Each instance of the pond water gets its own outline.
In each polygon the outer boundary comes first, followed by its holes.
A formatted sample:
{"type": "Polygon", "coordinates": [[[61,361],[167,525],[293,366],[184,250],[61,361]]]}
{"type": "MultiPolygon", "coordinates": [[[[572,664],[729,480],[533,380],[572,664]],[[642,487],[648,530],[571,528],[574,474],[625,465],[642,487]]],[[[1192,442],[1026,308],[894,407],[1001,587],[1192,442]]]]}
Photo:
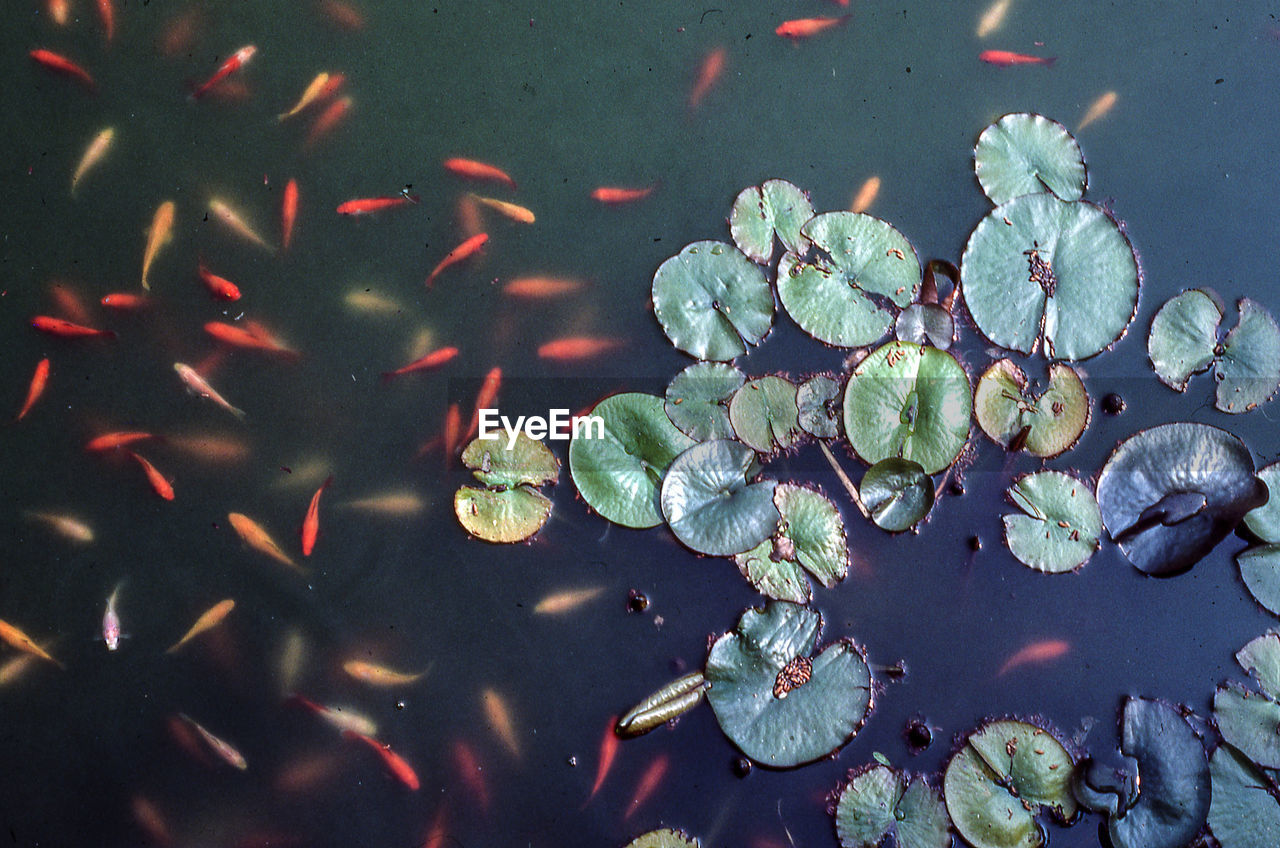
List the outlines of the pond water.
{"type": "MultiPolygon", "coordinates": [[[[1046,465],[1093,478],[1116,442],[1145,427],[1181,419],[1220,425],[1242,437],[1261,466],[1278,457],[1274,405],[1240,417],[1215,412],[1208,376],[1180,396],[1157,382],[1146,356],[1146,333],[1157,307],[1185,287],[1204,286],[1280,309],[1275,274],[1280,23],[1267,3],[1083,4],[1014,0],[998,33],[974,35],[988,2],[854,3],[848,24],[795,44],[773,34],[782,19],[845,13],[830,2],[692,4],[363,1],[360,26],[342,26],[332,3],[117,2],[111,43],[90,0],[72,0],[70,22],[57,26],[43,1],[23,0],[0,33],[3,86],[3,393],[16,413],[38,360],[51,359],[48,391],[27,416],[0,432],[0,617],[22,628],[66,667],[38,664],[0,688],[0,809],[13,844],[136,845],[159,837],[140,809],[153,809],[175,844],[412,846],[445,832],[444,845],[620,845],[652,827],[679,826],[711,846],[836,845],[826,799],[848,770],[882,755],[918,773],[940,770],[958,738],[992,715],[1041,716],[1069,735],[1093,721],[1085,745],[1109,750],[1123,695],[1162,697],[1207,716],[1215,683],[1240,676],[1232,653],[1276,622],[1249,597],[1232,559],[1247,543],[1231,536],[1187,574],[1165,580],[1141,576],[1109,542],[1077,574],[1045,576],[1018,565],[1000,540],[1005,488],[1039,461],[1008,457],[975,429],[963,494],[945,493],[920,533],[890,536],[861,520],[813,445],[769,463],[773,477],[818,483],[844,512],[854,566],[840,587],[814,593],[828,639],[852,636],[878,666],[905,661],[906,678],[885,684],[865,729],[833,758],[795,770],[734,774],[735,752],[706,706],[621,748],[599,792],[589,798],[610,717],[705,659],[708,642],[761,599],[726,560],[694,556],[663,529],[626,531],[589,512],[562,467],[550,522],[531,543],[504,547],[469,539],[452,515],[451,495],[471,474],[423,445],[440,434],[451,402],[468,414],[485,372],[504,369],[499,408],[510,416],[582,409],[615,390],[658,392],[689,360],[664,339],[648,302],[654,269],[691,240],[728,238],[725,220],[737,191],[778,176],[809,190],[817,210],[844,209],[868,177],[882,180],[871,213],[895,224],[923,257],[958,261],[969,233],[990,207],[974,179],[972,147],[982,127],[1009,111],[1038,111],[1074,128],[1099,95],[1117,91],[1115,108],[1077,135],[1089,167],[1088,198],[1112,207],[1140,255],[1144,281],[1137,316],[1115,348],[1083,364],[1094,415],[1079,446],[1046,465]],[[422,780],[416,793],[397,783],[376,755],[284,699],[290,691],[363,712],[422,780]],[[425,276],[462,238],[457,202],[469,189],[519,203],[537,213],[532,226],[487,213],[484,255],[444,271],[428,291],[425,276]],[[296,534],[313,492],[331,474],[306,577],[243,545],[226,516],[249,514],[300,561],[296,534]],[[173,238],[152,264],[152,304],[133,313],[97,306],[107,292],[138,292],[147,228],[163,200],[176,202],[173,238]],[[276,244],[282,189],[294,178],[301,204],[291,248],[272,252],[230,233],[206,209],[219,196],[276,244]],[[319,71],[345,73],[346,119],[308,144],[318,109],[277,122],[319,71]],[[137,429],[166,437],[137,448],[173,482],[174,500],[161,500],[128,456],[88,454],[83,445],[101,432],[137,429]],[[257,319],[302,353],[296,360],[218,346],[203,323],[257,319]],[[184,750],[170,726],[181,712],[233,744],[249,762],[244,772],[184,750]],[[86,321],[116,331],[116,340],[51,338],[28,327],[39,313],[69,318],[59,287],[88,303],[86,321]],[[564,364],[537,358],[544,341],[577,334],[621,340],[621,353],[564,364]],[[524,303],[502,295],[503,282],[539,273],[584,281],[580,293],[524,303]],[[173,363],[200,364],[245,421],[184,391],[173,363]],[[352,657],[426,674],[411,684],[374,688],[342,672],[352,657]],[[192,103],[186,92],[246,43],[258,53],[223,89],[192,103]],[[452,155],[500,164],[519,187],[467,182],[440,167],[452,155]],[[406,185],[422,202],[356,219],[333,213],[343,200],[395,194],[406,185]],[[461,351],[445,369],[381,382],[379,374],[444,344],[461,351]],[[30,61],[36,47],[69,55],[96,77],[96,93],[30,61]],[[532,608],[551,591],[600,586],[601,595],[566,616],[537,615],[532,608]],[[218,629],[165,654],[202,611],[227,597],[237,606],[218,629]],[[1065,640],[1065,656],[998,674],[1006,658],[1030,642],[1065,640]],[[28,515],[35,511],[76,515],[94,528],[92,544],[76,544],[28,515]],[[91,138],[114,126],[113,148],[70,195],[70,177],[91,138]],[[96,635],[106,599],[116,585],[125,639],[113,654],[96,635]],[[371,512],[352,503],[387,492],[411,492],[424,506],[408,515],[371,512]],[[212,301],[195,276],[200,260],[244,290],[236,304],[212,301]],[[597,185],[657,186],[643,202],[605,207],[589,195],[597,185]],[[694,109],[687,104],[704,57],[722,47],[726,67],[694,109]],[[517,751],[490,727],[483,704],[490,689],[509,707],[517,751]],[[985,48],[1058,57],[1053,67],[980,64],[985,48]],[[902,731],[914,715],[933,727],[934,745],[912,757],[902,731]],[[638,781],[659,757],[667,767],[651,796],[634,806],[638,781]],[[1129,401],[1123,415],[1103,415],[1097,402],[1113,391],[1129,401]],[[379,311],[351,305],[366,289],[392,304],[379,311]],[[627,612],[630,589],[650,598],[645,612],[627,612]]],[[[765,345],[738,363],[749,374],[839,371],[847,352],[818,345],[781,315],[765,345]]],[[[971,325],[962,322],[960,355],[974,380],[992,358],[971,325]]],[[[1098,845],[1098,818],[1049,832],[1054,846],[1098,845]]],[[[837,450],[855,480],[864,466],[837,450]]]]}

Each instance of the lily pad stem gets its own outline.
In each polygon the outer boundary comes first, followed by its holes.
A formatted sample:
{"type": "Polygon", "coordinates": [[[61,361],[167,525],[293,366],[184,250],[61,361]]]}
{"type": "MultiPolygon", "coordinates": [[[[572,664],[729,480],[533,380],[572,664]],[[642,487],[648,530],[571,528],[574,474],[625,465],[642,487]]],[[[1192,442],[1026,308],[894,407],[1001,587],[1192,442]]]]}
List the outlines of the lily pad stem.
{"type": "Polygon", "coordinates": [[[854,504],[867,520],[872,520],[872,516],[862,501],[855,486],[843,470],[825,443],[819,439],[818,445],[837,476],[848,492],[854,504]]]}

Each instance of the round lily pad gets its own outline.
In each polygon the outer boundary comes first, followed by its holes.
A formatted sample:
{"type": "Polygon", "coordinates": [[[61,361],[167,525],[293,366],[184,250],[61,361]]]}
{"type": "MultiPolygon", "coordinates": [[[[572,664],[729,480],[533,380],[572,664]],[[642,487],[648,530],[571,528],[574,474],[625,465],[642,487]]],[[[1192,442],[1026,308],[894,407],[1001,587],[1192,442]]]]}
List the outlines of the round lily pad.
{"type": "Polygon", "coordinates": [[[1081,201],[1067,203],[1048,193],[1019,196],[992,211],[972,232],[962,257],[961,274],[963,297],[979,330],[996,345],[1030,354],[1042,336],[1047,357],[1076,360],[1093,356],[1119,340],[1136,311],[1140,274],[1133,248],[1116,223],[1101,207],[1081,201]]]}
{"type": "Polygon", "coordinates": [[[556,482],[559,472],[559,461],[545,444],[528,436],[524,431],[520,431],[507,449],[508,441],[505,435],[489,439],[475,438],[460,455],[463,465],[472,470],[475,477],[488,486],[514,487],[522,484],[538,486],[556,482]]]}
{"type": "Polygon", "coordinates": [[[454,504],[455,513],[460,523],[468,533],[489,542],[508,543],[523,541],[537,532],[548,519],[553,503],[539,492],[526,486],[521,486],[500,490],[475,488],[464,485],[455,493],[454,504]]]}
{"type": "Polygon", "coordinates": [[[1055,471],[1043,471],[1019,477],[1007,494],[1012,503],[1022,510],[1021,514],[1008,514],[1003,517],[1006,543],[1015,557],[1029,567],[1042,572],[1061,573],[1075,570],[1084,564],[1098,547],[1102,528],[1101,514],[1094,496],[1083,482],[1070,475],[1055,471]]]}
{"type": "Polygon", "coordinates": [[[944,778],[944,793],[947,809],[957,830],[964,839],[976,848],[1035,848],[1044,844],[1045,837],[1034,818],[1037,806],[1047,807],[1061,822],[1069,821],[1076,813],[1076,802],[1070,790],[1073,762],[1069,753],[1052,734],[1032,724],[1014,720],[996,720],[988,723],[969,736],[965,744],[948,763],[944,778]]]}
{"type": "Polygon", "coordinates": [[[1270,768],[1280,768],[1280,736],[1276,731],[1280,724],[1280,704],[1263,694],[1232,684],[1218,687],[1214,697],[1214,717],[1223,738],[1259,766],[1270,768]]]}
{"type": "Polygon", "coordinates": [[[772,260],[775,234],[788,250],[800,254],[807,252],[810,243],[801,233],[801,227],[815,214],[807,193],[786,180],[772,179],[757,187],[745,188],[735,199],[729,219],[730,231],[734,242],[743,253],[757,263],[766,264],[772,260]]]}
{"type": "Polygon", "coordinates": [[[1244,583],[1257,602],[1273,614],[1280,616],[1280,544],[1269,544],[1250,548],[1237,555],[1236,559],[1244,583]]]}
{"type": "Polygon", "coordinates": [[[807,571],[826,588],[832,588],[847,574],[848,560],[845,529],[839,511],[831,501],[819,492],[796,484],[782,483],[774,490],[774,503],[782,517],[775,536],[734,559],[740,570],[757,589],[770,597],[804,604],[812,594],[802,570],[807,571]]]}
{"type": "Polygon", "coordinates": [[[1097,498],[1106,529],[1132,563],[1143,572],[1156,575],[1176,574],[1188,569],[1228,534],[1248,511],[1266,501],[1266,486],[1255,476],[1253,459],[1242,441],[1224,430],[1204,424],[1184,422],[1163,425],[1139,432],[1120,444],[1108,459],[1098,479],[1097,498]]]}
{"type": "Polygon", "coordinates": [[[729,416],[732,427],[739,440],[761,453],[769,453],[795,445],[805,435],[798,422],[797,393],[796,385],[774,374],[748,381],[736,391],[729,405],[729,416]]]}
{"type": "Polygon", "coordinates": [[[1082,197],[1087,181],[1083,155],[1075,140],[1062,124],[1034,113],[1012,113],[1004,116],[982,131],[975,148],[975,171],[984,192],[992,202],[998,205],[1022,195],[1047,191],[1066,201],[1078,200],[1082,197]]]}
{"type": "Polygon", "coordinates": [[[689,836],[682,831],[668,828],[647,832],[629,843],[624,848],[697,848],[700,844],[698,840],[689,836]]]}
{"type": "Polygon", "coordinates": [[[690,244],[661,264],[655,273],[652,289],[654,311],[665,333],[677,348],[701,360],[729,361],[745,352],[748,346],[760,343],[771,328],[774,312],[773,294],[763,271],[735,247],[717,241],[701,241],[690,244]]]}
{"type": "Polygon", "coordinates": [[[937,473],[956,459],[968,438],[972,401],[967,374],[950,353],[906,342],[891,342],[870,353],[851,374],[845,393],[843,412],[846,435],[855,452],[865,461],[872,464],[891,457],[899,457],[919,463],[927,474],[937,473]]]}
{"type": "Polygon", "coordinates": [[[1153,320],[1148,338],[1148,354],[1159,379],[1167,385],[1179,391],[1184,391],[1191,375],[1205,370],[1213,364],[1217,342],[1217,329],[1223,315],[1221,305],[1211,293],[1197,289],[1190,289],[1169,299],[1159,310],[1153,320]]]}
{"type": "Polygon", "coordinates": [[[1267,502],[1246,514],[1244,521],[1249,530],[1265,543],[1280,543],[1280,461],[1269,465],[1259,470],[1257,475],[1268,488],[1269,498],[1267,502]]]}
{"type": "Polygon", "coordinates": [[[731,364],[698,362],[687,367],[674,377],[667,388],[664,408],[672,423],[685,434],[699,441],[715,438],[734,438],[734,432],[729,419],[728,404],[734,393],[746,380],[745,374],[731,364]]]}
{"type": "Polygon", "coordinates": [[[777,275],[779,296],[788,313],[805,332],[828,344],[847,347],[867,345],[881,338],[894,322],[894,313],[886,303],[902,308],[914,301],[921,286],[921,267],[915,251],[905,237],[886,222],[862,213],[834,212],[817,215],[804,225],[803,233],[811,239],[818,252],[810,261],[791,251],[780,259],[777,275]]]}
{"type": "Polygon", "coordinates": [[[663,518],[659,503],[659,486],[672,459],[695,442],[675,427],[665,413],[662,398],[639,393],[624,393],[605,398],[591,412],[604,422],[603,439],[575,435],[569,449],[570,472],[576,487],[586,502],[604,518],[627,527],[646,528],[662,524],[663,518]]]}
{"type": "Polygon", "coordinates": [[[726,736],[750,759],[779,769],[796,766],[827,756],[848,742],[859,730],[872,707],[871,676],[862,651],[850,640],[839,640],[813,655],[822,626],[821,616],[813,610],[785,601],[769,601],[764,608],[747,609],[734,629],[719,638],[709,652],[704,677],[712,684],[706,695],[726,736]]]}
{"type": "Polygon", "coordinates": [[[936,303],[911,303],[899,314],[895,326],[895,335],[898,340],[919,343],[928,343],[942,350],[947,350],[953,342],[955,334],[954,320],[950,312],[936,303]]]}
{"type": "Polygon", "coordinates": [[[1218,745],[1210,761],[1210,770],[1212,791],[1208,820],[1209,828],[1221,848],[1251,848],[1280,845],[1280,795],[1274,782],[1264,774],[1244,756],[1229,745],[1218,745]]]}
{"type": "Polygon", "coordinates": [[[859,488],[860,497],[876,525],[890,532],[901,532],[912,528],[927,515],[934,503],[935,491],[933,481],[916,462],[891,456],[876,463],[864,475],[859,488]]]}
{"type": "Polygon", "coordinates": [[[842,848],[875,848],[891,838],[896,848],[946,848],[951,844],[950,823],[942,798],[919,776],[908,781],[906,775],[883,765],[870,765],[850,774],[847,783],[840,789],[835,812],[836,830],[842,848]]]}
{"type": "Polygon", "coordinates": [[[1280,383],[1280,328],[1268,310],[1249,298],[1242,298],[1238,303],[1240,317],[1238,323],[1226,336],[1217,365],[1218,379],[1215,406],[1224,413],[1239,413],[1249,411],[1266,402],[1274,395],[1280,383]]]}
{"type": "Polygon", "coordinates": [[[1268,632],[1252,640],[1237,652],[1236,659],[1243,669],[1254,677],[1263,693],[1273,700],[1280,700],[1280,635],[1275,632],[1268,632]]]}
{"type": "Polygon", "coordinates": [[[840,385],[838,381],[824,373],[812,377],[799,385],[797,389],[796,403],[798,410],[798,422],[805,431],[819,438],[827,439],[836,437],[839,433],[839,425],[837,414],[840,385]]]}
{"type": "Polygon", "coordinates": [[[712,440],[692,446],[673,461],[661,485],[661,509],[672,531],[681,542],[697,552],[720,556],[729,556],[749,550],[771,536],[781,518],[772,498],[777,481],[748,482],[747,475],[756,455],[748,446],[729,440],[712,440]]]}
{"type": "Polygon", "coordinates": [[[1088,424],[1090,399],[1076,371],[1062,362],[1049,365],[1049,385],[1038,397],[1031,391],[1025,371],[1008,358],[993,363],[978,381],[974,397],[975,417],[984,433],[994,441],[1012,450],[1020,445],[1033,455],[1044,458],[1055,456],[1074,446],[1088,424]]]}
{"type": "Polygon", "coordinates": [[[751,550],[732,557],[740,572],[756,590],[767,597],[802,604],[807,603],[812,596],[812,589],[802,567],[790,556],[795,552],[788,547],[789,540],[781,537],[775,537],[764,541],[751,550]]]}

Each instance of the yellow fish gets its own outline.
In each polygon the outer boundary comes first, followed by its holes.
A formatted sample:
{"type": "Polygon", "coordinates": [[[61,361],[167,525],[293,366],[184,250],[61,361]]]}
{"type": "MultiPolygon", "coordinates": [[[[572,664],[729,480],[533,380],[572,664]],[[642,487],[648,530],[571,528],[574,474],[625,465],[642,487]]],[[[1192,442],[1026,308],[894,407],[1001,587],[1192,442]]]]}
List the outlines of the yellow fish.
{"type": "Polygon", "coordinates": [[[404,490],[402,491],[390,491],[346,502],[344,507],[378,515],[393,517],[401,517],[416,514],[426,508],[426,501],[414,491],[404,490]]]}
{"type": "Polygon", "coordinates": [[[71,185],[71,192],[74,197],[79,182],[84,175],[105,156],[114,138],[115,132],[114,127],[109,127],[100,131],[90,143],[86,149],[73,175],[71,185]]]}
{"type": "Polygon", "coordinates": [[[499,212],[512,220],[522,223],[533,224],[536,220],[533,212],[525,207],[516,204],[501,200],[472,194],[475,200],[482,204],[499,212]]]}
{"type": "Polygon", "coordinates": [[[297,114],[313,102],[320,94],[329,82],[330,76],[327,72],[321,72],[310,83],[294,106],[289,110],[278,115],[277,120],[281,122],[297,114]]]}
{"type": "Polygon", "coordinates": [[[555,615],[569,612],[594,599],[603,593],[605,587],[599,586],[565,590],[551,593],[542,598],[533,609],[534,614],[555,615]]]}
{"type": "Polygon", "coordinates": [[[193,625],[174,645],[167,649],[166,653],[174,653],[197,636],[219,624],[235,608],[235,601],[231,599],[224,599],[202,613],[193,625]]]}
{"type": "Polygon", "coordinates": [[[1089,125],[1105,116],[1114,106],[1118,99],[1117,91],[1112,90],[1106,92],[1095,100],[1077,126],[1077,133],[1089,125]]]}
{"type": "Polygon", "coordinates": [[[60,668],[65,667],[36,644],[31,638],[20,629],[0,618],[0,639],[17,649],[31,655],[55,664],[60,668]]]}
{"type": "Polygon", "coordinates": [[[212,198],[209,203],[209,211],[233,232],[243,238],[258,245],[268,251],[274,253],[276,248],[267,241],[245,222],[244,218],[234,209],[225,202],[218,198],[212,198]]]}
{"type": "Polygon", "coordinates": [[[1005,21],[1012,0],[995,0],[987,9],[981,17],[976,29],[977,38],[984,38],[1000,29],[1005,21]]]}
{"type": "Polygon", "coordinates": [[[430,670],[430,666],[421,672],[413,673],[401,672],[378,664],[356,659],[345,661],[343,668],[346,673],[356,679],[374,686],[388,686],[405,685],[415,682],[425,676],[430,670]]]}
{"type": "Polygon", "coordinates": [[[289,557],[259,524],[242,513],[229,513],[228,519],[233,528],[243,541],[252,548],[274,559],[279,562],[305,574],[306,570],[289,557]]]}
{"type": "Polygon", "coordinates": [[[490,688],[485,688],[481,694],[482,700],[487,721],[501,742],[516,759],[521,758],[521,748],[515,730],[510,710],[505,701],[496,691],[490,688]]]}
{"type": "Polygon", "coordinates": [[[150,290],[150,284],[148,278],[150,268],[161,248],[171,240],[176,207],[174,201],[164,201],[159,206],[154,214],[152,224],[149,230],[143,261],[141,283],[144,290],[150,290]]]}

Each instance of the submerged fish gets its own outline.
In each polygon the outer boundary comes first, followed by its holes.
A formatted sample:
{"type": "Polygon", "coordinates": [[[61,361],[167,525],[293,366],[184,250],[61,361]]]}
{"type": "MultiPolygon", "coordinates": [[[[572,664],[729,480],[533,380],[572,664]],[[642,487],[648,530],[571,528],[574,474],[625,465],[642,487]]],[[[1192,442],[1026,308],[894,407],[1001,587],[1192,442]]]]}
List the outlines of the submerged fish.
{"type": "Polygon", "coordinates": [[[401,672],[379,664],[357,659],[345,661],[342,668],[348,675],[356,679],[374,686],[385,687],[410,684],[422,679],[431,669],[430,664],[424,671],[413,673],[401,672]]]}
{"type": "Polygon", "coordinates": [[[166,650],[167,654],[175,653],[193,639],[210,629],[220,624],[235,607],[235,600],[227,598],[215,604],[200,615],[196,621],[180,639],[166,650]]]}
{"type": "Polygon", "coordinates": [[[209,731],[185,713],[179,713],[178,717],[194,730],[209,749],[222,761],[242,771],[248,768],[247,762],[243,755],[232,745],[209,731]]]}
{"type": "Polygon", "coordinates": [[[504,698],[492,688],[485,688],[481,693],[481,698],[486,718],[490,727],[507,750],[518,760],[521,756],[521,748],[510,709],[504,698]]]}
{"type": "Polygon", "coordinates": [[[1014,653],[1006,660],[997,673],[997,678],[1023,665],[1048,662],[1061,657],[1069,651],[1070,647],[1069,643],[1063,640],[1044,640],[1030,643],[1014,653]]]}
{"type": "Polygon", "coordinates": [[[180,362],[175,362],[173,367],[190,391],[213,402],[242,420],[245,418],[245,412],[233,406],[215,390],[210,385],[193,367],[180,362]]]}
{"type": "Polygon", "coordinates": [[[100,131],[88,145],[73,175],[71,183],[71,192],[74,197],[79,183],[86,173],[104,158],[115,136],[115,131],[113,127],[109,127],[100,131]]]}
{"type": "Polygon", "coordinates": [[[586,587],[564,590],[553,592],[543,597],[533,608],[534,614],[547,615],[557,615],[570,612],[600,596],[605,591],[603,586],[586,587]]]}
{"type": "Polygon", "coordinates": [[[264,528],[255,521],[242,513],[233,512],[228,514],[228,519],[240,539],[253,549],[299,572],[306,573],[305,569],[294,561],[270,536],[264,528]]]}
{"type": "Polygon", "coordinates": [[[171,240],[176,206],[173,201],[164,201],[157,207],[148,233],[142,267],[141,284],[144,290],[150,290],[149,273],[152,265],[161,248],[171,240]]]}
{"type": "Polygon", "coordinates": [[[90,526],[82,520],[68,514],[39,511],[23,511],[24,518],[42,523],[66,539],[81,544],[88,544],[94,540],[94,532],[90,526]]]}
{"type": "Polygon", "coordinates": [[[16,649],[54,664],[60,668],[64,668],[64,666],[33,641],[23,630],[0,618],[0,639],[16,649]]]}
{"type": "Polygon", "coordinates": [[[1091,124],[1107,115],[1117,102],[1118,96],[1116,91],[1112,90],[1104,93],[1093,102],[1077,126],[1076,131],[1079,132],[1091,124]]]}

